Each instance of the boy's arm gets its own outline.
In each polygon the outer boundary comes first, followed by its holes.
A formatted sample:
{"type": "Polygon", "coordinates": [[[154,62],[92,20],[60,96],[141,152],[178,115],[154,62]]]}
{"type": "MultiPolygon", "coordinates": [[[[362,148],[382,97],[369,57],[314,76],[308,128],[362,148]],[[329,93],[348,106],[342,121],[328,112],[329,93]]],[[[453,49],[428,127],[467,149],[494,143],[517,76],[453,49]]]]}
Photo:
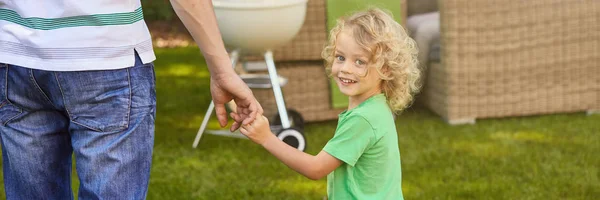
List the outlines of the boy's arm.
{"type": "Polygon", "coordinates": [[[321,179],[341,165],[343,162],[324,151],[320,152],[315,156],[299,151],[299,150],[288,145],[273,135],[266,141],[262,144],[263,147],[289,167],[303,175],[313,180],[321,179]]]}
{"type": "MultiPolygon", "coordinates": [[[[334,170],[342,164],[342,161],[341,161],[322,150],[318,155],[314,156],[300,151],[299,150],[288,145],[271,133],[268,121],[265,116],[259,116],[252,124],[241,127],[240,131],[245,135],[258,144],[262,145],[263,147],[289,167],[303,175],[313,180],[317,180],[322,178],[334,170]]],[[[238,118],[237,114],[233,113],[232,114],[233,119],[238,118]]]]}

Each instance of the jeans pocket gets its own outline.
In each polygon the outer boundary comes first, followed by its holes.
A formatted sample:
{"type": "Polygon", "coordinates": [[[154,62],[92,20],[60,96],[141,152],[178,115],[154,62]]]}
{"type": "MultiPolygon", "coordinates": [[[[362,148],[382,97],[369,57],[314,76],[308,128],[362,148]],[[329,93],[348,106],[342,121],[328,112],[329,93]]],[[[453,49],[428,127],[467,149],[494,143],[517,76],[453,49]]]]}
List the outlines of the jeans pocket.
{"type": "Polygon", "coordinates": [[[22,113],[22,109],[12,104],[8,99],[8,66],[5,64],[0,64],[0,124],[5,125],[20,114],[22,113]]]}
{"type": "Polygon", "coordinates": [[[131,89],[129,68],[124,69],[112,70],[90,71],[60,72],[56,72],[57,78],[63,97],[65,107],[72,122],[88,128],[95,131],[102,132],[122,131],[128,128],[129,123],[131,100],[131,89]]]}

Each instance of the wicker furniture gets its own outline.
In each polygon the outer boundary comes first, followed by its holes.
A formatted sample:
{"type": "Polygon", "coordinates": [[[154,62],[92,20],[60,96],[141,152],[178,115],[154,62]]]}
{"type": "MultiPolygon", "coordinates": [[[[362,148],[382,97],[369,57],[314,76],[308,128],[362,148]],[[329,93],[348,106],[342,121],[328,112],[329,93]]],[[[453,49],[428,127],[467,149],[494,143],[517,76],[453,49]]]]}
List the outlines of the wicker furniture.
{"type": "Polygon", "coordinates": [[[533,115],[548,113],[585,111],[592,112],[600,110],[600,0],[530,0],[526,1],[466,0],[439,0],[441,27],[441,63],[430,63],[424,90],[420,95],[425,105],[452,124],[463,123],[472,123],[478,118],[533,115]]]}

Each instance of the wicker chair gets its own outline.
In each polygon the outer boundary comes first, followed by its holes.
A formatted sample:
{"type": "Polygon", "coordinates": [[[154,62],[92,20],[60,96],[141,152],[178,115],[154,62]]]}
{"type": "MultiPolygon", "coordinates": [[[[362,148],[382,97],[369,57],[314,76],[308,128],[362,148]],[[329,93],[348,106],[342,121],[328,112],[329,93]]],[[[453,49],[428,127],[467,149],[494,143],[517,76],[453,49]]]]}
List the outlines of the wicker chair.
{"type": "Polygon", "coordinates": [[[514,0],[507,1],[487,0],[439,0],[441,32],[441,63],[429,63],[424,91],[420,95],[425,105],[452,124],[473,123],[479,118],[532,115],[550,113],[587,111],[591,113],[600,111],[600,0],[530,0],[526,1],[514,0]]]}

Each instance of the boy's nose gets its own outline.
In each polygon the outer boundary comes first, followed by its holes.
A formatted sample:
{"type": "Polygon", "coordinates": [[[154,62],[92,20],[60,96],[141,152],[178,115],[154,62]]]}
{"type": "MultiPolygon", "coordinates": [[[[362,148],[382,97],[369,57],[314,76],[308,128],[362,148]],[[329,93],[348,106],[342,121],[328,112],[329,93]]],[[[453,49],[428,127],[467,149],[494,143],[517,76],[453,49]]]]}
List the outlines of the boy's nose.
{"type": "Polygon", "coordinates": [[[352,72],[351,67],[352,69],[351,64],[350,62],[344,62],[341,67],[340,71],[344,73],[351,74],[352,72]]]}

